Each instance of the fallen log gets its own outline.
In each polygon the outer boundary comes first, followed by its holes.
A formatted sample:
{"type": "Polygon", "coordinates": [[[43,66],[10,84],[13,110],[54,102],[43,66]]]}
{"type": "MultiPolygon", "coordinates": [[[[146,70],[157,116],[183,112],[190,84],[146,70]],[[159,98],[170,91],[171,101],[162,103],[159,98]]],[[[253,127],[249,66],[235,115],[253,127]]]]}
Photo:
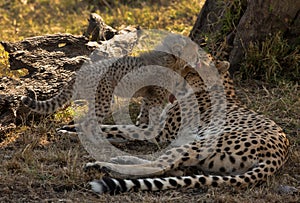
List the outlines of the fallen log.
{"type": "MultiPolygon", "coordinates": [[[[115,40],[123,40],[124,44],[128,44],[128,39],[123,39],[121,35],[138,30],[130,27],[117,31],[104,23],[101,17],[96,14],[91,14],[87,30],[84,35],[60,34],[55,34],[31,37],[18,42],[9,42],[1,41],[0,43],[9,55],[10,70],[28,69],[28,75],[19,78],[1,77],[0,82],[0,135],[4,135],[6,131],[27,120],[34,117],[39,119],[40,115],[30,112],[28,108],[24,107],[20,102],[20,97],[28,94],[40,100],[44,100],[53,96],[58,93],[63,86],[69,79],[73,72],[79,69],[85,61],[90,59],[90,57],[101,56],[109,57],[114,48],[112,45],[115,40]],[[102,40],[110,39],[111,43],[102,43],[102,40]],[[93,35],[91,40],[98,40],[93,42],[89,41],[89,35],[93,35]],[[102,22],[95,22],[100,19],[102,22]],[[91,53],[96,50],[94,54],[91,53]]],[[[122,46],[122,52],[125,53],[129,52],[130,47],[122,46]]]]}

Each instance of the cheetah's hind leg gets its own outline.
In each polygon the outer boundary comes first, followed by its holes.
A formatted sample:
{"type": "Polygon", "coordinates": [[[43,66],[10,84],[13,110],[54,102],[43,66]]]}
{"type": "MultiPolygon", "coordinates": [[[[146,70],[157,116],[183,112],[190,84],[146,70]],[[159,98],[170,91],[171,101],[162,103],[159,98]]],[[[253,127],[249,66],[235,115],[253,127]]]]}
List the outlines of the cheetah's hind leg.
{"type": "Polygon", "coordinates": [[[192,154],[192,146],[186,145],[184,146],[176,147],[166,151],[164,154],[159,157],[154,161],[147,161],[141,164],[141,159],[137,158],[138,159],[132,158],[120,158],[125,159],[125,163],[126,161],[130,162],[135,162],[135,164],[116,164],[117,163],[99,162],[99,161],[87,163],[84,168],[86,171],[94,169],[98,170],[98,171],[106,173],[114,177],[119,178],[134,178],[147,177],[158,176],[166,174],[178,169],[178,167],[182,165],[183,167],[190,166],[195,166],[200,162],[196,156],[190,156],[188,160],[186,157],[191,153],[192,154]]]}
{"type": "Polygon", "coordinates": [[[105,173],[115,178],[135,178],[144,177],[145,175],[150,176],[158,175],[162,175],[164,172],[161,168],[153,166],[150,166],[153,164],[142,164],[124,165],[105,162],[101,162],[98,161],[94,162],[90,162],[85,165],[84,170],[84,171],[97,170],[97,171],[105,173]]]}
{"type": "Polygon", "coordinates": [[[151,161],[144,159],[139,158],[134,156],[116,156],[118,157],[111,158],[110,161],[112,163],[126,165],[132,165],[143,164],[147,164],[151,163],[151,161]]]}

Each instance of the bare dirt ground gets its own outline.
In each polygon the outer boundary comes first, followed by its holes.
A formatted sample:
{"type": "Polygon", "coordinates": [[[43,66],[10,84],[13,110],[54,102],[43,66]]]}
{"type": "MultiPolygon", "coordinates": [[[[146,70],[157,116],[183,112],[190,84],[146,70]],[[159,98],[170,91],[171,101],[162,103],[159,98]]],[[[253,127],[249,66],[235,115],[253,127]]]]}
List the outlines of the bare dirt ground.
{"type": "Polygon", "coordinates": [[[82,168],[85,163],[93,160],[82,146],[77,136],[63,135],[56,134],[55,129],[63,125],[51,116],[46,117],[38,122],[34,122],[29,126],[22,125],[11,131],[1,136],[0,151],[0,202],[257,202],[300,202],[300,103],[300,87],[296,85],[284,84],[276,86],[251,80],[252,81],[236,81],[238,94],[242,101],[249,107],[270,117],[283,127],[291,142],[291,151],[289,160],[277,174],[259,187],[237,190],[229,187],[223,188],[204,188],[200,190],[175,190],[160,192],[149,192],[127,193],[116,196],[94,194],[89,188],[88,181],[101,177],[103,174],[85,173],[82,168]],[[280,185],[294,187],[299,191],[284,192],[280,185]]]}

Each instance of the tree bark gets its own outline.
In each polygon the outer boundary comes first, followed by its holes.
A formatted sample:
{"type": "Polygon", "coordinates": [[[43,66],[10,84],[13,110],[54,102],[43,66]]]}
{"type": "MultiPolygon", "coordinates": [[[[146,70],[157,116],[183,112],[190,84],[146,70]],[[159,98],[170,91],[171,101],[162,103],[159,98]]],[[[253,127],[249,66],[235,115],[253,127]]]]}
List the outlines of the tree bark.
{"type": "MultiPolygon", "coordinates": [[[[236,28],[230,32],[224,34],[228,36],[222,39],[228,44],[228,52],[229,54],[228,59],[231,64],[231,70],[235,71],[239,70],[240,62],[242,62],[247,52],[247,49],[250,43],[259,43],[265,40],[265,37],[281,32],[289,39],[291,43],[296,43],[299,45],[300,41],[299,37],[300,33],[300,24],[299,20],[300,10],[300,1],[288,0],[284,1],[278,0],[248,0],[245,3],[245,10],[240,17],[236,25],[236,28]]],[[[203,36],[213,34],[216,32],[221,32],[225,21],[219,21],[219,19],[224,17],[227,4],[216,4],[220,1],[207,0],[202,10],[199,14],[198,18],[190,34],[190,37],[199,44],[202,40],[203,36]],[[215,19],[210,18],[211,15],[219,14],[223,14],[215,19]],[[213,25],[213,28],[207,29],[209,25],[213,25]],[[212,21],[208,21],[208,19],[212,19],[212,21]]],[[[245,2],[241,1],[241,6],[243,6],[245,2]]]]}
{"type": "Polygon", "coordinates": [[[19,124],[34,118],[37,119],[41,117],[38,114],[30,113],[28,108],[24,107],[20,102],[20,98],[28,93],[28,90],[36,97],[42,100],[46,99],[58,93],[63,83],[67,81],[71,73],[80,68],[83,63],[88,57],[92,51],[86,45],[88,39],[82,36],[76,36],[68,34],[55,34],[53,35],[39,36],[25,39],[19,42],[0,42],[0,43],[9,54],[10,70],[16,70],[24,68],[28,70],[28,75],[18,78],[0,77],[0,135],[19,124]]]}
{"type": "Polygon", "coordinates": [[[86,56],[90,54],[92,50],[89,50],[85,45],[88,41],[85,37],[81,36],[76,36],[69,34],[56,34],[52,35],[49,35],[33,37],[25,39],[19,42],[6,42],[2,41],[0,43],[9,54],[9,61],[11,70],[17,70],[23,68],[28,70],[30,76],[34,73],[41,71],[40,69],[46,68],[47,70],[54,69],[61,69],[59,68],[74,70],[78,68],[83,62],[86,56]]]}
{"type": "Polygon", "coordinates": [[[190,33],[189,37],[194,41],[200,45],[205,41],[205,34],[208,33],[212,33],[216,32],[220,30],[222,26],[222,22],[218,19],[223,18],[225,13],[224,10],[224,6],[218,6],[221,5],[217,2],[219,1],[211,0],[206,0],[204,5],[200,12],[196,21],[190,33]]]}

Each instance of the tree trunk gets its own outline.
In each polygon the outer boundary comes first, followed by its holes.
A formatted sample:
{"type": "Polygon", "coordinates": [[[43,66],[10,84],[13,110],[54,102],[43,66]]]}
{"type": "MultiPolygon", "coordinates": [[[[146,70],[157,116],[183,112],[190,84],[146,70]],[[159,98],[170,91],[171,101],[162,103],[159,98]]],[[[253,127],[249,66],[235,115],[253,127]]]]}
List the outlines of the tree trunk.
{"type": "Polygon", "coordinates": [[[222,25],[221,21],[219,19],[223,17],[224,17],[224,7],[220,6],[219,5],[218,1],[211,0],[207,0],[199,14],[195,24],[191,32],[189,37],[194,40],[194,41],[200,45],[204,42],[204,35],[207,33],[213,33],[218,31],[221,29],[222,25]]]}
{"type": "MultiPolygon", "coordinates": [[[[215,3],[221,1],[207,0],[202,10],[199,14],[198,18],[190,34],[191,38],[200,45],[204,38],[205,37],[213,35],[217,32],[221,33],[222,38],[218,38],[228,46],[226,52],[229,54],[227,58],[231,64],[231,70],[235,71],[239,70],[239,65],[243,60],[247,52],[247,49],[250,43],[261,43],[266,37],[277,33],[282,32],[287,39],[292,43],[300,44],[299,34],[300,36],[300,1],[288,0],[284,1],[278,0],[270,0],[224,1],[225,3],[215,3]],[[235,21],[232,29],[223,34],[224,28],[228,27],[226,19],[229,15],[235,12],[227,8],[237,3],[238,2],[242,11],[235,21]],[[212,18],[211,16],[217,16],[216,18],[212,18]],[[219,19],[225,18],[223,21],[219,19]]],[[[236,10],[239,10],[235,7],[230,7],[236,10]]],[[[213,53],[217,50],[212,50],[213,53]]]]}

